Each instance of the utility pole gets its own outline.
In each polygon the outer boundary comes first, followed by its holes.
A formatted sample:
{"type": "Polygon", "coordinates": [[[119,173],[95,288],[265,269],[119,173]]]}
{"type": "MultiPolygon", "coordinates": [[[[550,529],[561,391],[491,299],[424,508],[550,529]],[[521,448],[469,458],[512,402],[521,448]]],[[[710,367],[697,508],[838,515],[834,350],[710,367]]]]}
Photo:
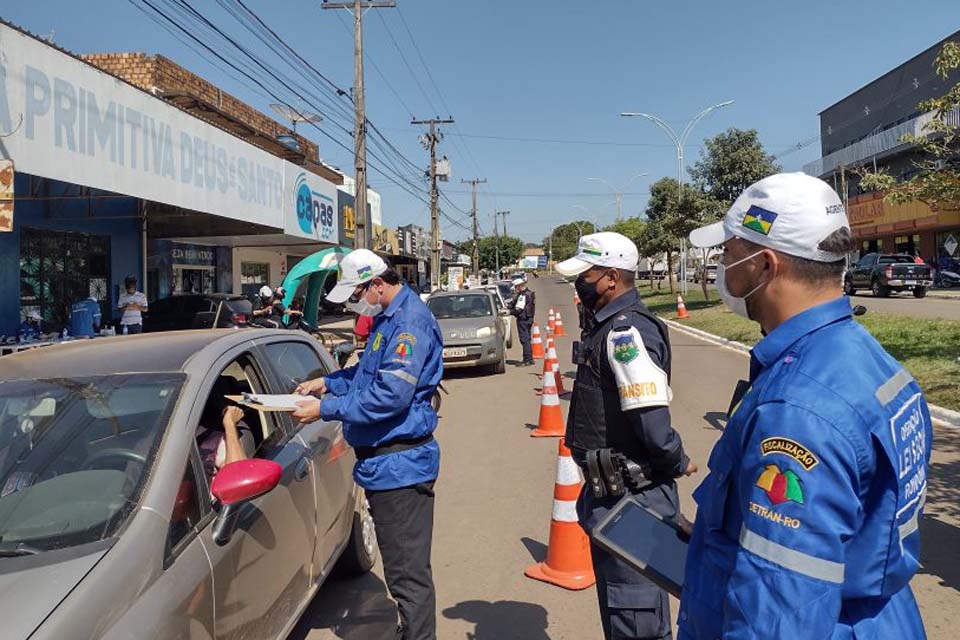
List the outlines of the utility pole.
{"type": "Polygon", "coordinates": [[[498,219],[499,212],[495,210],[493,218],[494,218],[494,226],[495,248],[495,262],[497,279],[499,279],[500,267],[499,244],[498,223],[497,219],[498,219]]]}
{"type": "Polygon", "coordinates": [[[353,96],[355,107],[355,126],[354,131],[355,153],[355,195],[356,225],[355,248],[370,248],[371,235],[368,231],[367,193],[366,138],[365,96],[364,88],[362,18],[364,10],[371,8],[391,8],[397,6],[393,0],[355,0],[343,2],[330,2],[323,0],[322,9],[351,9],[354,15],[355,73],[353,96]]]}
{"type": "Polygon", "coordinates": [[[496,212],[503,216],[503,233],[504,237],[508,237],[506,218],[512,211],[507,210],[496,212]]]}
{"type": "Polygon", "coordinates": [[[473,199],[472,215],[473,223],[473,272],[475,276],[479,276],[479,255],[478,240],[477,203],[477,185],[486,183],[487,179],[475,179],[467,180],[461,179],[461,183],[472,185],[473,199]]]}
{"type": "Polygon", "coordinates": [[[442,139],[442,135],[437,128],[437,124],[451,124],[455,121],[451,118],[443,119],[433,118],[435,119],[419,120],[415,119],[410,122],[414,125],[429,125],[429,133],[424,135],[421,139],[423,146],[430,154],[430,165],[428,173],[431,186],[430,198],[431,214],[431,257],[430,278],[431,290],[438,289],[440,280],[441,242],[440,234],[436,162],[436,146],[442,139]]]}

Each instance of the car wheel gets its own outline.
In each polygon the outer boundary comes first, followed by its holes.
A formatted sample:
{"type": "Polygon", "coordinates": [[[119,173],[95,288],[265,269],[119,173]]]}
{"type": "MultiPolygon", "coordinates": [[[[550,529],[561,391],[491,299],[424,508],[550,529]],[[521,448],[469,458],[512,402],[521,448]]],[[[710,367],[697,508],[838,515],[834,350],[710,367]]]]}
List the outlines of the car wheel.
{"type": "Polygon", "coordinates": [[[848,279],[844,281],[843,288],[844,294],[848,296],[852,296],[856,293],[856,289],[853,287],[852,280],[848,279]]]}
{"type": "Polygon", "coordinates": [[[348,545],[340,559],[337,565],[337,572],[342,575],[359,575],[369,572],[376,562],[378,550],[374,521],[369,509],[368,503],[365,497],[361,497],[359,509],[355,512],[348,545]]]}
{"type": "Polygon", "coordinates": [[[913,289],[913,296],[916,298],[923,298],[926,296],[927,290],[925,287],[917,287],[913,289]]]}
{"type": "Polygon", "coordinates": [[[888,297],[890,292],[889,288],[881,284],[879,280],[875,279],[872,284],[872,292],[875,297],[888,297]]]}

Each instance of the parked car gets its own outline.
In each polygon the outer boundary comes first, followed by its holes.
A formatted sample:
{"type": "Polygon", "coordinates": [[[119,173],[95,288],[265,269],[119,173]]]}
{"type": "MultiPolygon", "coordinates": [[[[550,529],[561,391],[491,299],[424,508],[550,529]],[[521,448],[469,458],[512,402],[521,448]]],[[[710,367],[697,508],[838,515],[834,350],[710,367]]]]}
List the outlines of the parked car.
{"type": "Polygon", "coordinates": [[[40,640],[75,638],[166,640],[185,638],[285,638],[335,564],[349,572],[365,573],[375,564],[376,543],[366,501],[352,480],[353,450],[345,443],[340,422],[297,423],[287,413],[246,410],[243,421],[252,438],[253,457],[224,466],[210,481],[197,440],[217,426],[199,423],[226,402],[214,389],[288,394],[295,382],[334,371],[334,360],[306,335],[282,330],[247,329],[178,332],[79,341],[7,356],[0,371],[0,553],[4,638],[40,640]]]}
{"type": "Polygon", "coordinates": [[[246,298],[239,295],[214,293],[201,295],[178,295],[160,299],[150,303],[148,311],[144,313],[143,327],[145,332],[153,332],[209,328],[231,328],[247,326],[252,317],[252,303],[246,298]]]}
{"type": "Polygon", "coordinates": [[[485,367],[492,373],[504,373],[506,365],[505,328],[503,311],[498,312],[492,294],[484,289],[455,292],[435,292],[427,301],[427,305],[438,321],[444,339],[443,358],[445,368],[472,367],[485,367]]]}
{"type": "Polygon", "coordinates": [[[496,284],[483,285],[483,289],[492,292],[497,312],[502,317],[504,324],[506,347],[512,349],[513,341],[513,317],[510,313],[509,305],[503,298],[500,287],[496,284]],[[502,312],[506,309],[506,313],[502,312]]]}
{"type": "Polygon", "coordinates": [[[912,291],[915,298],[923,298],[933,281],[931,267],[926,264],[917,264],[912,256],[905,254],[888,254],[870,253],[863,256],[858,263],[850,266],[844,274],[843,283],[844,292],[849,296],[854,295],[858,289],[870,289],[876,297],[888,297],[891,292],[912,291]]]}
{"type": "MultiPolygon", "coordinates": [[[[716,283],[717,265],[713,264],[708,264],[706,267],[706,283],[716,283]]],[[[701,282],[701,276],[703,273],[703,266],[694,269],[692,276],[694,282],[699,283],[701,282]]]]}

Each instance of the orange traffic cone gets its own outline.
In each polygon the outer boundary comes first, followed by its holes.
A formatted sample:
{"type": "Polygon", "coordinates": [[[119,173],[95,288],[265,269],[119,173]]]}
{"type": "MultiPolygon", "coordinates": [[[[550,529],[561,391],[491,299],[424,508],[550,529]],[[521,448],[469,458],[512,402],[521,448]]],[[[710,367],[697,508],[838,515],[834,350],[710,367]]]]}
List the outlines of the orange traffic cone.
{"type": "Polygon", "coordinates": [[[556,387],[555,377],[552,371],[543,373],[541,403],[538,427],[530,433],[531,437],[564,437],[564,426],[560,402],[556,387]]]}
{"type": "Polygon", "coordinates": [[[564,330],[563,323],[561,315],[559,311],[557,311],[555,321],[555,333],[556,337],[565,337],[566,335],[564,330]]]}
{"type": "Polygon", "coordinates": [[[550,307],[548,317],[548,335],[556,335],[555,320],[555,313],[553,308],[550,307]]]}
{"type": "Polygon", "coordinates": [[[538,324],[534,324],[532,328],[531,339],[532,357],[535,359],[543,359],[545,355],[544,349],[538,324]]]}
{"type": "Polygon", "coordinates": [[[677,301],[677,319],[685,319],[689,318],[689,314],[685,305],[682,295],[678,294],[677,301]]]}
{"type": "Polygon", "coordinates": [[[554,373],[556,386],[558,395],[565,395],[567,392],[563,389],[562,375],[561,377],[558,357],[554,345],[551,343],[547,353],[547,360],[549,360],[552,372],[554,373]]]}
{"type": "Polygon", "coordinates": [[[588,537],[578,523],[576,504],[583,482],[580,470],[574,462],[563,438],[559,442],[558,461],[548,548],[545,561],[529,566],[524,572],[526,576],[571,590],[580,590],[592,586],[595,582],[588,537]]]}

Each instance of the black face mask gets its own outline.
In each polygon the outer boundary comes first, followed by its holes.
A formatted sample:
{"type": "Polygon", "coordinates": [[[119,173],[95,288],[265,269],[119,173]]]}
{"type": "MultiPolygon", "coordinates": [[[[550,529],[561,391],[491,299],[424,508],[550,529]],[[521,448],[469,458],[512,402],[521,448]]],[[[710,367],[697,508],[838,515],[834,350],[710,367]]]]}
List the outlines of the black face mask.
{"type": "Polygon", "coordinates": [[[586,309],[593,311],[601,296],[597,289],[596,284],[587,282],[585,278],[586,273],[581,273],[574,283],[575,289],[580,300],[586,309]]]}

